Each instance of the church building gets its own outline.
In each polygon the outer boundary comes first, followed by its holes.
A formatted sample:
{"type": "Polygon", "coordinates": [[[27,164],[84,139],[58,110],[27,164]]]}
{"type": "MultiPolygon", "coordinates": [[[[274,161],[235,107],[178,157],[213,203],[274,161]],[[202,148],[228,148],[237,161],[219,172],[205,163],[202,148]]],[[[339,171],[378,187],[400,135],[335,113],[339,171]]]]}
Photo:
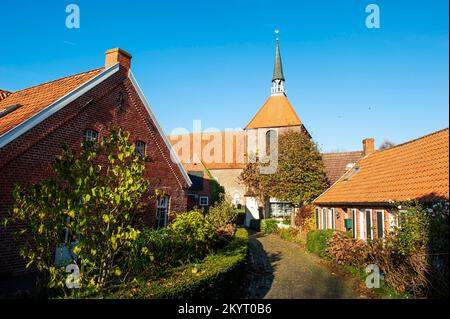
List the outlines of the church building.
{"type": "MultiPolygon", "coordinates": [[[[208,180],[213,179],[223,186],[226,194],[236,208],[246,208],[246,225],[250,225],[251,220],[272,217],[288,217],[293,209],[291,203],[279,201],[273,198],[267,203],[259,203],[251,194],[247,194],[245,186],[239,181],[239,177],[248,159],[249,154],[260,152],[270,153],[265,147],[271,139],[289,130],[296,130],[301,131],[311,136],[287,97],[279,40],[277,37],[275,52],[275,58],[271,88],[271,94],[263,105],[243,129],[238,131],[212,133],[208,132],[180,135],[170,135],[169,139],[175,151],[192,180],[204,178],[204,183],[193,183],[198,186],[191,187],[189,194],[193,206],[202,207],[212,205],[208,184],[208,180]]],[[[367,139],[363,142],[364,150],[351,152],[327,153],[322,155],[329,184],[331,185],[350,169],[365,153],[370,151],[367,147],[373,146],[373,139],[367,139]]]]}

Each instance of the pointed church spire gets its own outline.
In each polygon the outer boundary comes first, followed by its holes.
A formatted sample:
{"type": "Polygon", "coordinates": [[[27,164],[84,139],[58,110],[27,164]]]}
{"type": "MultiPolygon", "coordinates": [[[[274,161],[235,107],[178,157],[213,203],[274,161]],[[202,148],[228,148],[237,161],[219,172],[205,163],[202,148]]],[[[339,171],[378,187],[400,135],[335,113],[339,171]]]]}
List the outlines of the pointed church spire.
{"type": "Polygon", "coordinates": [[[275,30],[276,35],[277,33],[276,42],[276,49],[275,60],[273,76],[272,83],[271,94],[274,95],[286,95],[286,92],[284,86],[285,77],[284,79],[282,64],[280,51],[279,44],[279,37],[278,39],[279,30],[275,30]]]}
{"type": "Polygon", "coordinates": [[[279,46],[279,40],[277,36],[276,43],[276,49],[275,60],[273,77],[272,81],[279,80],[285,80],[284,78],[282,64],[280,51],[279,46]]]}

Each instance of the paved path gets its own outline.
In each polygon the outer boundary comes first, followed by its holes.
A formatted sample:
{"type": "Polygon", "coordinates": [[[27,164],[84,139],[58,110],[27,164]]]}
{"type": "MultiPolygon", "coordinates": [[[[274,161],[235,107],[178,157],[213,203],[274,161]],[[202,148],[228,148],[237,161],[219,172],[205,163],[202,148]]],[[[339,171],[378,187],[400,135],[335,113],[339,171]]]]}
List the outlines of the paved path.
{"type": "Polygon", "coordinates": [[[249,255],[250,261],[249,270],[247,278],[247,287],[246,298],[287,298],[291,299],[300,298],[358,298],[358,294],[355,291],[355,283],[353,280],[345,279],[332,273],[330,270],[320,263],[319,258],[305,252],[296,244],[283,240],[275,235],[266,236],[259,234],[251,235],[250,242],[250,251],[249,255]]]}

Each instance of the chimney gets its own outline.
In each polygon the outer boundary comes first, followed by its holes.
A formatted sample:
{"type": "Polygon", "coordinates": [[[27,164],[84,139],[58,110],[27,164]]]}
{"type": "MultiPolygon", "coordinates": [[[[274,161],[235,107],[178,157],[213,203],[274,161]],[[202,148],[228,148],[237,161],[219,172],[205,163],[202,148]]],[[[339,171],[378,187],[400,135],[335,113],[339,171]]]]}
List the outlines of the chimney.
{"type": "Polygon", "coordinates": [[[132,56],[127,52],[119,48],[117,48],[106,51],[105,56],[106,54],[105,63],[105,68],[108,68],[119,62],[122,68],[123,68],[127,71],[130,69],[132,56]]]}
{"type": "Polygon", "coordinates": [[[7,97],[7,96],[11,94],[11,92],[4,90],[0,89],[0,101],[7,97]]]}
{"type": "Polygon", "coordinates": [[[364,156],[365,156],[369,155],[375,152],[375,144],[374,146],[375,140],[372,138],[367,138],[362,141],[363,147],[363,152],[364,156]]]}

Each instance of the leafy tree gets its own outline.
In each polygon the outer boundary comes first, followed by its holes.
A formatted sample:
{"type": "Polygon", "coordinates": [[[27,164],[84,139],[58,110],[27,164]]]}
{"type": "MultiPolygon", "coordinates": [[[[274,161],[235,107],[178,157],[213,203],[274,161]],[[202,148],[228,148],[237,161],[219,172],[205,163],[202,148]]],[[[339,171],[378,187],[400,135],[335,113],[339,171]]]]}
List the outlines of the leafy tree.
{"type": "Polygon", "coordinates": [[[149,189],[149,183],[143,176],[144,167],[141,157],[134,155],[134,146],[128,143],[128,137],[121,129],[111,132],[109,136],[98,142],[85,142],[80,152],[76,154],[64,145],[62,154],[56,158],[53,167],[55,174],[55,179],[45,180],[26,189],[17,185],[13,194],[14,202],[12,214],[7,222],[16,222],[20,227],[18,234],[28,239],[19,252],[28,262],[27,267],[35,264],[42,275],[46,285],[51,288],[59,287],[65,290],[66,269],[55,266],[55,245],[64,244],[72,253],[66,264],[77,263],[80,267],[80,288],[101,289],[113,280],[125,279],[126,271],[122,266],[129,257],[129,248],[139,233],[134,220],[136,216],[141,210],[141,200],[149,189]]]}
{"type": "Polygon", "coordinates": [[[298,205],[312,200],[321,194],[327,187],[327,183],[321,155],[315,143],[309,139],[310,138],[303,133],[291,130],[279,135],[278,146],[278,165],[275,173],[265,175],[260,173],[261,162],[248,163],[241,174],[240,179],[248,189],[260,198],[274,197],[280,200],[288,201],[296,205],[298,205]]]}
{"type": "Polygon", "coordinates": [[[213,206],[211,206],[207,215],[207,219],[218,229],[226,225],[233,224],[236,222],[237,214],[234,209],[229,199],[223,194],[221,194],[219,200],[215,202],[213,206]]]}
{"type": "Polygon", "coordinates": [[[391,141],[387,140],[386,140],[384,141],[383,141],[379,148],[379,150],[385,150],[390,148],[396,145],[395,144],[395,143],[391,141]]]}

